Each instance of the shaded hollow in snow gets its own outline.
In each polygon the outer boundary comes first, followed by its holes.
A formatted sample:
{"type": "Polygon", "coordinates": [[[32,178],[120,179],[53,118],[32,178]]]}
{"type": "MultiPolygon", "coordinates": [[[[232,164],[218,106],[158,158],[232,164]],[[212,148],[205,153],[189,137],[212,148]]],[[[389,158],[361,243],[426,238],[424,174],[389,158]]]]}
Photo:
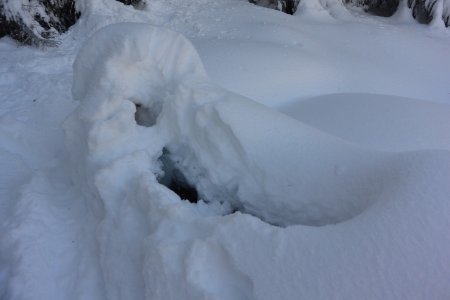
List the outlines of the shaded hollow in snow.
{"type": "Polygon", "coordinates": [[[192,203],[196,203],[199,199],[198,193],[196,189],[193,185],[189,183],[187,178],[183,174],[176,166],[176,162],[173,161],[170,156],[170,152],[165,148],[163,148],[163,153],[159,160],[160,160],[162,167],[163,175],[158,178],[158,182],[163,185],[167,187],[178,195],[182,200],[186,200],[192,203]]]}
{"type": "Polygon", "coordinates": [[[156,120],[160,112],[161,108],[161,103],[156,103],[151,108],[147,107],[140,103],[135,103],[136,108],[135,117],[136,123],[141,126],[150,127],[156,124],[156,120]]]}

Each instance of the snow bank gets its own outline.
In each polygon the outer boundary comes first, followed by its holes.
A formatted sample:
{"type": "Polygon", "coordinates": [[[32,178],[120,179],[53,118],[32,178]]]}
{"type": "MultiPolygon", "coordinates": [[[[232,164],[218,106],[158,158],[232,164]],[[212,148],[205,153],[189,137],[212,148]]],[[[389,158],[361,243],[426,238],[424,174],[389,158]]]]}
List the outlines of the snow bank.
{"type": "Polygon", "coordinates": [[[450,251],[448,209],[450,155],[448,151],[435,151],[388,153],[364,149],[329,135],[243,97],[224,90],[209,81],[196,52],[188,41],[177,33],[143,24],[117,24],[99,31],[84,45],[74,64],[73,95],[81,104],[65,123],[67,148],[70,152],[74,180],[83,190],[95,220],[94,225],[99,248],[95,255],[99,260],[107,299],[363,299],[441,299],[450,294],[446,280],[450,274],[447,264],[450,251]],[[162,183],[176,179],[175,172],[198,190],[200,201],[196,205],[183,200],[162,183]],[[304,225],[329,225],[320,227],[304,225]]]}

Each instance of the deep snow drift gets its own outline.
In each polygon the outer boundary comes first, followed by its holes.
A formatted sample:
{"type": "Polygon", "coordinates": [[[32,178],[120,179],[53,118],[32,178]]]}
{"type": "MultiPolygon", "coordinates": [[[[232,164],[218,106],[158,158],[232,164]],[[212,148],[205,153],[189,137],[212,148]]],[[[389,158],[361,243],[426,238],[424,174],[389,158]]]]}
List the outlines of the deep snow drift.
{"type": "Polygon", "coordinates": [[[448,105],[429,101],[446,102],[445,72],[450,60],[430,55],[415,64],[424,73],[408,75],[412,67],[402,64],[427,52],[422,41],[433,41],[428,50],[443,54],[449,48],[447,33],[431,31],[428,36],[417,24],[412,32],[409,25],[384,25],[391,30],[378,29],[378,19],[370,19],[356,28],[317,13],[314,20],[301,21],[239,1],[154,1],[148,10],[133,16],[129,8],[114,5],[107,9],[100,0],[92,2],[91,13],[64,40],[61,49],[43,53],[28,49],[18,49],[6,39],[0,42],[3,100],[1,108],[1,149],[0,297],[7,299],[447,299],[450,295],[450,247],[449,230],[450,158],[448,135],[450,113],[448,105]],[[407,46],[417,46],[400,58],[379,55],[388,48],[398,55],[401,46],[369,43],[374,51],[351,58],[366,46],[350,42],[352,37],[362,38],[371,25],[378,40],[394,42],[398,36],[407,46]],[[182,31],[192,39],[195,49],[185,36],[162,27],[139,23],[125,23],[109,26],[93,34],[78,50],[78,44],[91,26],[99,28],[114,22],[110,16],[120,12],[116,19],[144,21],[182,31]],[[197,189],[197,204],[184,201],[170,189],[174,183],[197,189]],[[352,72],[364,69],[367,76],[385,74],[384,82],[397,78],[395,83],[375,88],[352,72]],[[330,40],[341,27],[351,32],[344,36],[349,53],[336,51],[337,39],[330,40]],[[431,73],[439,75],[419,92],[417,85],[406,91],[403,84],[407,80],[417,83],[431,73]],[[217,82],[255,98],[271,108],[222,88],[217,82]],[[385,66],[396,63],[404,68],[391,75],[385,66]],[[374,70],[366,56],[384,64],[374,70]],[[193,12],[206,3],[213,4],[204,11],[193,12]],[[295,64],[309,61],[304,69],[295,64]],[[416,99],[430,94],[428,101],[416,99]],[[246,13],[255,13],[250,22],[246,13]],[[263,23],[273,16],[273,24],[263,23]],[[317,37],[307,31],[315,28],[317,37]],[[29,85],[18,85],[24,79],[29,85]]]}

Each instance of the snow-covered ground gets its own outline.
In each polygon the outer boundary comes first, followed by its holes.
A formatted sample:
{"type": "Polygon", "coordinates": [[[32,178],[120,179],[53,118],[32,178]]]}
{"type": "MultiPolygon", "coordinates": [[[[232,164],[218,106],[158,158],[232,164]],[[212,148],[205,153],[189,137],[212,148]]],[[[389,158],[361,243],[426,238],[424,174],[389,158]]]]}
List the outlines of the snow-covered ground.
{"type": "Polygon", "coordinates": [[[390,19],[372,17],[330,6],[331,15],[313,0],[304,0],[297,15],[291,16],[249,4],[243,0],[152,0],[140,11],[109,0],[86,0],[82,18],[61,40],[60,48],[41,50],[18,46],[8,38],[0,39],[0,299],[378,299],[450,299],[450,79],[450,34],[448,29],[418,25],[402,11],[390,19]],[[195,187],[199,200],[196,204],[184,201],[167,187],[175,184],[195,187]]]}

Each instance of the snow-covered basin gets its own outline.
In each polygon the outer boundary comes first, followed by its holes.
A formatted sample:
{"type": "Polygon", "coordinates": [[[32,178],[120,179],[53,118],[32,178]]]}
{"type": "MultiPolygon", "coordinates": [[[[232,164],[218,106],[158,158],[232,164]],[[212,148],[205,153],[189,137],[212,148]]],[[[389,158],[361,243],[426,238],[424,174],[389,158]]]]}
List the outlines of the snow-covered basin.
{"type": "Polygon", "coordinates": [[[81,50],[74,64],[73,96],[82,103],[65,123],[67,147],[71,154],[74,181],[82,188],[97,222],[98,253],[107,297],[113,299],[200,299],[442,299],[450,295],[449,277],[450,240],[447,233],[450,223],[448,216],[450,188],[450,155],[449,151],[382,152],[360,147],[323,132],[242,96],[230,92],[210,82],[196,52],[187,39],[166,29],[129,23],[109,26],[92,36],[81,50]],[[195,186],[204,201],[194,204],[184,201],[158,181],[169,170],[167,159],[195,186]]]}
{"type": "Polygon", "coordinates": [[[368,148],[388,151],[408,151],[430,149],[441,149],[450,150],[450,105],[423,100],[389,95],[358,93],[341,93],[324,95],[302,100],[292,101],[279,107],[280,111],[322,131],[368,148]]]}

